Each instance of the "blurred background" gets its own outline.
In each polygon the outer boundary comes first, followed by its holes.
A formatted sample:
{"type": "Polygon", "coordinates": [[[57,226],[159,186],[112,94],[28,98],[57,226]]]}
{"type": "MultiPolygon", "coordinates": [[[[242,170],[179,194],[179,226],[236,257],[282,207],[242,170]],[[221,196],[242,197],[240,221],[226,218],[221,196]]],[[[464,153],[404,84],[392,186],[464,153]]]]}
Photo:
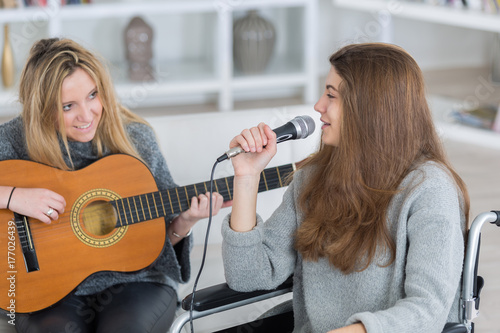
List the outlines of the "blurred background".
{"type": "Polygon", "coordinates": [[[16,82],[31,46],[37,39],[55,36],[69,37],[100,54],[109,64],[119,96],[125,105],[143,114],[200,112],[205,110],[230,111],[255,106],[313,104],[321,92],[324,78],[329,69],[328,56],[344,44],[371,41],[380,41],[398,44],[414,56],[426,75],[429,92],[432,96],[453,99],[454,112],[479,108],[497,108],[500,96],[496,82],[500,80],[500,48],[499,44],[500,20],[496,0],[441,1],[327,0],[169,0],[165,1],[111,0],[1,0],[0,21],[5,32],[0,36],[3,59],[11,57],[13,61],[4,61],[2,87],[0,91],[0,116],[3,120],[18,113],[16,82]]]}
{"type": "MultiPolygon", "coordinates": [[[[426,80],[429,102],[451,160],[471,190],[472,217],[485,210],[500,209],[500,118],[497,114],[500,101],[500,13],[498,0],[428,0],[424,1],[344,0],[95,0],[82,1],[62,0],[0,0],[0,10],[2,66],[2,84],[0,88],[0,123],[15,117],[20,111],[17,94],[19,76],[31,46],[37,39],[57,36],[71,38],[101,55],[110,68],[120,101],[132,110],[145,117],[206,112],[236,112],[240,110],[306,105],[312,107],[322,92],[326,75],[329,70],[328,56],[345,44],[373,41],[393,43],[403,47],[414,57],[422,69],[426,80]]],[[[482,299],[482,314],[477,321],[477,332],[500,333],[500,321],[494,313],[500,309],[500,261],[496,255],[500,233],[490,229],[484,236],[480,272],[487,279],[482,299]]]]}

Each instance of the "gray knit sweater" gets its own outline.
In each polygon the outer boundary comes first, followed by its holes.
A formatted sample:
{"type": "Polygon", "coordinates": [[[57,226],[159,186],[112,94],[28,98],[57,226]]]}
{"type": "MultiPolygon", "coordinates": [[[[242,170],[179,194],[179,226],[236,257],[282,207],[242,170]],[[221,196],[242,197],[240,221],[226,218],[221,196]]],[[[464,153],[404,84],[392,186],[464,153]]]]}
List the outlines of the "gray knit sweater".
{"type": "MultiPolygon", "coordinates": [[[[76,295],[87,295],[96,293],[118,283],[143,281],[144,282],[156,282],[166,284],[176,289],[179,282],[187,282],[190,275],[190,268],[189,253],[192,246],[192,237],[186,238],[178,244],[174,248],[167,237],[163,252],[151,268],[134,273],[100,272],[89,277],[77,288],[76,295]]],[[[176,186],[171,176],[165,160],[162,155],[153,130],[145,124],[133,123],[127,126],[128,134],[137,150],[148,166],[154,177],[159,190],[171,188],[176,186]]],[[[16,159],[29,160],[27,152],[22,119],[18,117],[10,121],[0,125],[0,160],[16,159]]],[[[83,143],[70,141],[69,145],[72,159],[76,169],[85,167],[98,160],[97,155],[92,146],[92,142],[83,143]]],[[[69,160],[61,141],[61,146],[66,162],[69,166],[69,160]]],[[[167,224],[171,217],[166,217],[167,224]]],[[[109,151],[104,153],[109,156],[109,151]]]]}
{"type": "Polygon", "coordinates": [[[401,184],[399,193],[393,198],[388,211],[388,223],[391,234],[396,244],[396,257],[394,263],[387,267],[382,267],[388,257],[382,257],[370,265],[366,270],[345,275],[323,258],[316,262],[303,260],[293,247],[294,234],[303,219],[296,203],[302,183],[307,181],[307,171],[299,171],[284,195],[282,203],[265,224],[258,216],[257,226],[251,231],[246,233],[234,232],[229,226],[229,215],[222,225],[224,269],[229,287],[242,291],[274,288],[294,273],[293,302],[295,321],[295,332],[315,332],[322,333],[361,321],[369,333],[440,332],[447,321],[457,322],[459,318],[459,291],[464,251],[464,237],[465,219],[461,209],[457,189],[449,174],[433,162],[428,162],[409,174],[401,184]]]}

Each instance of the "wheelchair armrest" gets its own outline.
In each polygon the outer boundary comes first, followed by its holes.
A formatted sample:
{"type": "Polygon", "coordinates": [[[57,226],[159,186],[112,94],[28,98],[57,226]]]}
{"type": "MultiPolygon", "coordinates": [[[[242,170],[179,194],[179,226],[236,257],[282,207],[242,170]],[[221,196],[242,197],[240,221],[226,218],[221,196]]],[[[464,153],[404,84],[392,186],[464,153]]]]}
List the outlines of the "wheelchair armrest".
{"type": "Polygon", "coordinates": [[[447,323],[444,328],[442,332],[443,333],[466,333],[468,332],[466,327],[464,324],[458,323],[447,323]]]}
{"type": "MultiPolygon", "coordinates": [[[[236,303],[245,303],[243,305],[283,294],[291,291],[293,284],[293,277],[289,277],[286,281],[275,289],[269,290],[259,290],[251,292],[240,292],[230,289],[228,285],[225,283],[220,284],[196,291],[193,306],[194,310],[200,312],[236,303]]],[[[187,311],[190,309],[192,294],[190,294],[182,300],[182,308],[187,311]]]]}

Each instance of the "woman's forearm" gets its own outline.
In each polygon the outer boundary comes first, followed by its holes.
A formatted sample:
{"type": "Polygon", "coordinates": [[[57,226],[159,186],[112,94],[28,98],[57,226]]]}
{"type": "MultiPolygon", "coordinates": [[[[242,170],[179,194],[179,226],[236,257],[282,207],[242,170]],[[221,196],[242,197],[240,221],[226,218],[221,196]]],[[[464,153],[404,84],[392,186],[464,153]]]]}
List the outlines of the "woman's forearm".
{"type": "Polygon", "coordinates": [[[0,186],[0,209],[6,209],[9,202],[9,201],[13,188],[12,186],[0,186]]]}
{"type": "Polygon", "coordinates": [[[233,201],[230,225],[233,230],[239,232],[246,232],[252,230],[256,223],[256,207],[258,188],[260,178],[260,174],[256,176],[242,176],[234,178],[233,189],[233,201]]]}
{"type": "Polygon", "coordinates": [[[367,333],[367,332],[363,324],[362,323],[359,323],[351,325],[345,327],[333,330],[328,332],[329,333],[367,333]]]}

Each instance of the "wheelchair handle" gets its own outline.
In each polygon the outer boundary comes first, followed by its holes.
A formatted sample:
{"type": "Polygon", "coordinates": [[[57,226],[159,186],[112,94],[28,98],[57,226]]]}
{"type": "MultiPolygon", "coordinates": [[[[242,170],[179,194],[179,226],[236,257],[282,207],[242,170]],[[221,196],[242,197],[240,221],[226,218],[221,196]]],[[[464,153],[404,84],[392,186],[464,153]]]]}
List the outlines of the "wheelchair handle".
{"type": "Polygon", "coordinates": [[[467,246],[464,264],[464,274],[462,284],[462,298],[463,306],[462,311],[465,311],[463,318],[465,318],[468,326],[471,325],[471,320],[477,316],[477,310],[475,306],[476,299],[476,295],[474,295],[474,288],[476,259],[479,248],[481,229],[486,222],[500,226],[500,211],[492,211],[490,212],[485,212],[478,215],[471,224],[468,234],[467,246]]]}
{"type": "Polygon", "coordinates": [[[496,225],[500,227],[500,211],[496,211],[495,210],[491,211],[491,212],[497,215],[497,217],[496,221],[490,223],[495,223],[496,225]]]}

